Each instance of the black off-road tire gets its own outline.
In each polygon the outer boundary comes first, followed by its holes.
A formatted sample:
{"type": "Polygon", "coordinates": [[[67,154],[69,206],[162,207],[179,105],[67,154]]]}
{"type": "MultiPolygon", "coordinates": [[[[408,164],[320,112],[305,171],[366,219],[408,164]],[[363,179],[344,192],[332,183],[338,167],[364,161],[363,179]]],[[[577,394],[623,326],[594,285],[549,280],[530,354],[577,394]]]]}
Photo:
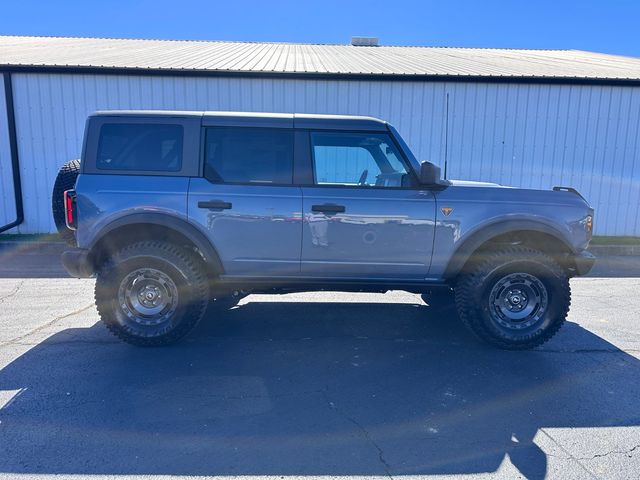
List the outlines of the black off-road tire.
{"type": "Polygon", "coordinates": [[[563,268],[549,256],[539,251],[521,246],[512,246],[484,255],[483,259],[467,273],[462,274],[455,288],[455,301],[459,316],[465,325],[478,337],[488,343],[503,349],[514,350],[523,350],[535,348],[552,338],[565,322],[570,306],[570,287],[567,275],[563,268]],[[546,306],[538,311],[539,318],[529,326],[513,326],[514,322],[508,328],[504,326],[505,321],[496,305],[508,305],[506,301],[502,303],[490,301],[492,294],[500,288],[501,282],[506,278],[516,278],[522,274],[539,280],[546,294],[546,306]]]}
{"type": "Polygon", "coordinates": [[[52,193],[52,213],[57,230],[62,239],[70,245],[75,246],[76,242],[75,237],[75,232],[66,226],[65,217],[65,208],[63,195],[65,190],[69,190],[74,188],[76,180],[80,170],[80,160],[72,160],[67,162],[60,168],[55,181],[52,193]]]}
{"type": "Polygon", "coordinates": [[[177,342],[189,333],[199,323],[205,312],[209,299],[209,288],[205,267],[193,252],[170,243],[159,241],[144,241],[132,244],[122,249],[109,260],[98,272],[95,289],[95,298],[97,309],[102,321],[111,332],[125,342],[138,346],[150,347],[167,345],[177,342]],[[127,302],[122,306],[122,290],[127,283],[127,279],[140,271],[159,272],[174,285],[175,310],[163,316],[162,323],[151,325],[142,324],[132,319],[131,314],[137,312],[127,302]]]}

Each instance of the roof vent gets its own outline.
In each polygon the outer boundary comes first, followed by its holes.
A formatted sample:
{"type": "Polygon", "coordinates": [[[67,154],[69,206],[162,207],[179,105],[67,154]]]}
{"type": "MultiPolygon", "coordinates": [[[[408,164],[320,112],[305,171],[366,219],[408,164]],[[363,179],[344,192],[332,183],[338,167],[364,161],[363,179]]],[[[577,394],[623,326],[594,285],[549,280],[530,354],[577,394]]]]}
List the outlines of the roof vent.
{"type": "Polygon", "coordinates": [[[378,41],[380,40],[376,37],[368,37],[354,36],[351,40],[351,45],[354,46],[378,46],[378,41]]]}

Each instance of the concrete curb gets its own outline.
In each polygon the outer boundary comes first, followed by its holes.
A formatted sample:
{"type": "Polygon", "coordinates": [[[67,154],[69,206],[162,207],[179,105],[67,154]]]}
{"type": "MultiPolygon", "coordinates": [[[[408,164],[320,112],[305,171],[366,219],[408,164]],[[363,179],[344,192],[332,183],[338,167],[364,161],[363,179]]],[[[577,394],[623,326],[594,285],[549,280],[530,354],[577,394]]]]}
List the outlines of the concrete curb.
{"type": "MultiPolygon", "coordinates": [[[[0,241],[0,253],[5,253],[9,251],[24,254],[58,254],[70,247],[64,242],[55,241],[51,242],[35,241],[6,241],[0,241]]],[[[614,256],[640,256],[640,245],[593,245],[587,249],[597,257],[614,256]]]]}

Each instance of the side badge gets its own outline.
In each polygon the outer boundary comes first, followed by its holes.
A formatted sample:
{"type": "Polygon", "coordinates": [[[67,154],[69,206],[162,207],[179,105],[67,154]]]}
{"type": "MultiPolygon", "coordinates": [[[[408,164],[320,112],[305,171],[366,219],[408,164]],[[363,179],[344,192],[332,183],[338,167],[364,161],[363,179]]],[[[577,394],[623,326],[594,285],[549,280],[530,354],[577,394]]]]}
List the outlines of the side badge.
{"type": "Polygon", "coordinates": [[[449,216],[452,213],[453,209],[454,208],[448,207],[443,207],[442,206],[441,211],[445,216],[449,216]]]}

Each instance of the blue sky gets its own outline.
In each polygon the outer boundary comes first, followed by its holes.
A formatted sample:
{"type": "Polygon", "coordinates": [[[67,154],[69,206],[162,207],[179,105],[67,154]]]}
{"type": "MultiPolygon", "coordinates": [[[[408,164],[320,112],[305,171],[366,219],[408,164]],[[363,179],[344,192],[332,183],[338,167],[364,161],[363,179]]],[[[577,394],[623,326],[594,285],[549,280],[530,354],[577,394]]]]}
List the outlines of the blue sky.
{"type": "Polygon", "coordinates": [[[626,55],[640,56],[640,36],[637,29],[640,16],[640,0],[566,0],[460,1],[366,0],[283,1],[209,0],[107,0],[98,2],[89,0],[0,0],[0,34],[117,37],[136,38],[192,39],[329,43],[348,43],[352,35],[379,36],[381,44],[447,46],[579,49],[626,55]]]}

